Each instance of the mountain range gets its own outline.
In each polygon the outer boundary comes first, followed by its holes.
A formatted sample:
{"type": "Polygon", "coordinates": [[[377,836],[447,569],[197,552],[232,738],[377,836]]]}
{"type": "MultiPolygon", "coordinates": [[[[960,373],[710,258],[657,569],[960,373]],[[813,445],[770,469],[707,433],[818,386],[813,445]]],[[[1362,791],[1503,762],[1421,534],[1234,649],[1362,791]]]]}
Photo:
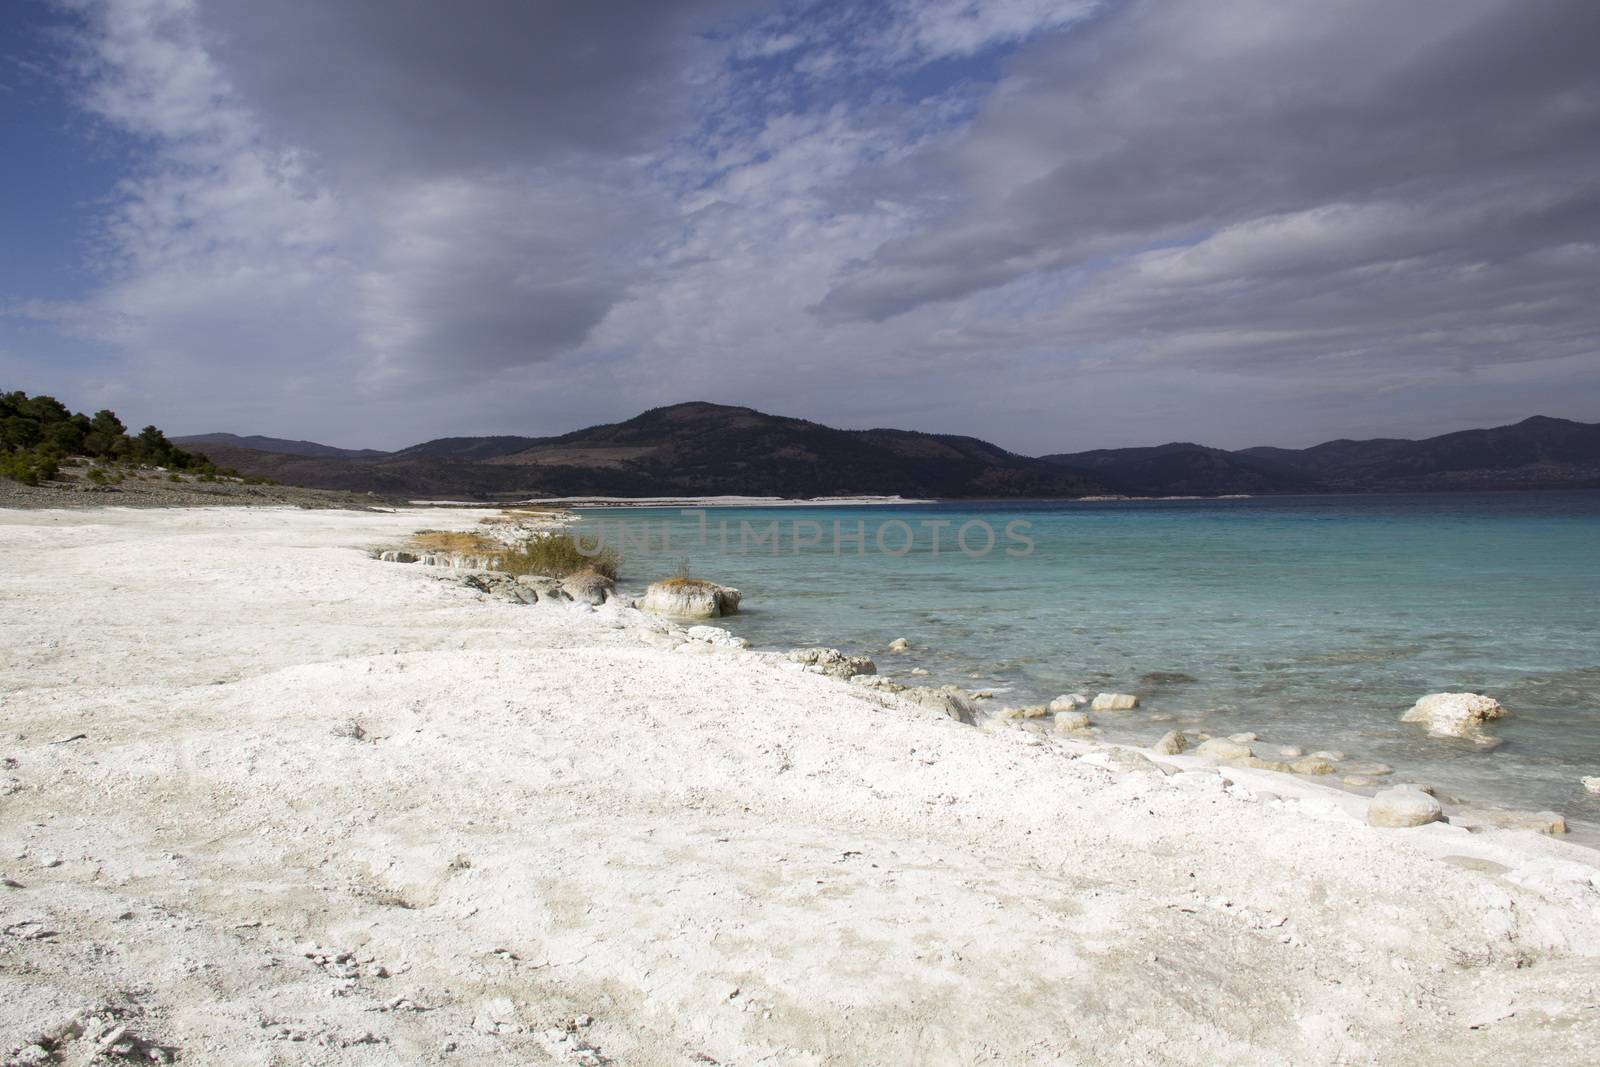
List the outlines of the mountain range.
{"type": "Polygon", "coordinates": [[[1454,433],[1418,441],[1394,439],[1338,440],[1304,449],[1258,447],[1232,451],[1185,443],[1026,457],[975,438],[889,429],[843,430],[739,407],[694,402],[653,409],[632,419],[551,437],[492,436],[440,438],[392,452],[338,448],[305,441],[216,433],[176,438],[181,447],[200,450],[220,464],[287,483],[415,497],[505,500],[546,496],[606,496],[629,497],[739,495],[793,497],[876,495],[939,498],[1068,498],[1098,495],[1155,496],[1346,492],[1387,492],[1600,487],[1600,425],[1536,416],[1510,426],[1454,433]]]}

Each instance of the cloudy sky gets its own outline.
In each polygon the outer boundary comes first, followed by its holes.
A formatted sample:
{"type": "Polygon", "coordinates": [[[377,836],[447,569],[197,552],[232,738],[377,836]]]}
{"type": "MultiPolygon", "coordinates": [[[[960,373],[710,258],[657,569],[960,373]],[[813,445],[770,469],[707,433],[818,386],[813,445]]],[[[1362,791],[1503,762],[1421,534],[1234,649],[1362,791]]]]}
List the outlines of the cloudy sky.
{"type": "Polygon", "coordinates": [[[1028,453],[1187,439],[1228,446],[1306,444],[1338,436],[1420,436],[1543,413],[1600,421],[1600,3],[1571,0],[869,0],[856,3],[735,0],[9,0],[0,14],[0,383],[185,432],[229,430],[389,448],[448,433],[556,433],[690,398],[736,403],[846,426],[885,425],[976,434],[1028,453]]]}

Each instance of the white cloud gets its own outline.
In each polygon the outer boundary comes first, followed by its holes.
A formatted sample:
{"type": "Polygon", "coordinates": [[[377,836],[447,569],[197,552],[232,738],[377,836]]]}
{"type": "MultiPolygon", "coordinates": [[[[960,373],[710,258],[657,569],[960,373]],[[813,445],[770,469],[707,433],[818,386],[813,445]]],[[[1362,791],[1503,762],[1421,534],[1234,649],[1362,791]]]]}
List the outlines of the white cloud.
{"type": "Polygon", "coordinates": [[[80,301],[8,308],[119,352],[122,384],[174,429],[258,431],[393,446],[441,433],[557,431],[678,399],[723,399],[854,425],[890,422],[976,433],[1037,451],[1176,435],[1294,442],[1371,396],[1494,382],[1507,366],[1571,406],[1600,394],[1577,366],[1594,357],[1597,228],[1595,85],[1573,49],[1586,14],[1541,0],[1429,0],[1288,7],[1260,0],[1206,4],[943,0],[889,5],[637,5],[634,19],[601,18],[594,5],[475,0],[457,9],[406,0],[328,6],[303,0],[80,0],[86,30],[76,75],[84,108],[145,146],[98,234],[102,285],[80,301]]]}

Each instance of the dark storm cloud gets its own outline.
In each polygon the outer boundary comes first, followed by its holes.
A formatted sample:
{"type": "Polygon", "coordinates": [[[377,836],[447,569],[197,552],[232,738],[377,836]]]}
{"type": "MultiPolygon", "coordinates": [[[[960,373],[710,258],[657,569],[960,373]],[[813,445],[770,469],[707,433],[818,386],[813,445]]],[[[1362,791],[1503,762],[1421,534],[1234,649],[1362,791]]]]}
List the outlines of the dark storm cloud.
{"type": "Polygon", "coordinates": [[[1397,208],[1395,229],[1378,226],[1328,260],[1326,243],[1308,242],[1304,262],[1284,242],[1271,271],[1308,273],[1420,257],[1435,264],[1503,263],[1553,245],[1597,237],[1596,173],[1600,173],[1600,71],[1592,47],[1600,37],[1600,5],[1551,0],[1427,0],[1301,5],[1232,2],[1200,5],[1142,0],[1111,9],[1099,21],[1036,46],[1020,57],[967,136],[914,164],[957,176],[955,205],[846,270],[819,307],[829,318],[880,320],[930,302],[956,299],[1043,269],[1069,267],[1166,242],[1190,243],[1232,226],[1334,206],[1397,208]]]}
{"type": "Polygon", "coordinates": [[[682,120],[686,98],[685,69],[703,45],[706,30],[741,7],[732,0],[456,0],[447,4],[431,0],[213,0],[200,8],[212,52],[242,96],[260,111],[268,134],[312,148],[339,169],[402,167],[409,172],[512,165],[577,153],[618,155],[658,148],[673,120],[682,120]]]}

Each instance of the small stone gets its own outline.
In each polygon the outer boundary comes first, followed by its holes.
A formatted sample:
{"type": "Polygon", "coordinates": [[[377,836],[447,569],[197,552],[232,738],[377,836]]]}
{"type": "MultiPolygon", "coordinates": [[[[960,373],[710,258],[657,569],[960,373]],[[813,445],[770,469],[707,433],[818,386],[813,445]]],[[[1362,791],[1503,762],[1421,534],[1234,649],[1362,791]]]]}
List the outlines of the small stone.
{"type": "Polygon", "coordinates": [[[1282,773],[1290,773],[1292,769],[1290,764],[1283,761],[1263,759],[1252,755],[1231,761],[1232,765],[1239,767],[1267,770],[1282,773]]]}
{"type": "Polygon", "coordinates": [[[1121,711],[1132,710],[1138,706],[1138,697],[1132,694],[1110,693],[1099,693],[1092,702],[1091,711],[1121,711]]]}
{"type": "Polygon", "coordinates": [[[1091,723],[1090,718],[1086,713],[1075,711],[1062,711],[1054,714],[1054,730],[1058,733],[1065,733],[1087,729],[1091,723]]]}
{"type": "Polygon", "coordinates": [[[1382,790],[1369,801],[1366,818],[1368,825],[1384,828],[1406,828],[1419,826],[1438,821],[1442,816],[1442,809],[1437,800],[1420,790],[1405,786],[1382,790]]]}
{"type": "Polygon", "coordinates": [[[1151,750],[1159,754],[1168,755],[1174,755],[1181,754],[1187,747],[1187,739],[1181,731],[1173,730],[1165,734],[1151,746],[1151,750]]]}
{"type": "Polygon", "coordinates": [[[1308,757],[1292,761],[1289,768],[1295,773],[1305,775],[1324,775],[1333,773],[1336,769],[1333,762],[1325,759],[1314,757],[1308,757]]]}

